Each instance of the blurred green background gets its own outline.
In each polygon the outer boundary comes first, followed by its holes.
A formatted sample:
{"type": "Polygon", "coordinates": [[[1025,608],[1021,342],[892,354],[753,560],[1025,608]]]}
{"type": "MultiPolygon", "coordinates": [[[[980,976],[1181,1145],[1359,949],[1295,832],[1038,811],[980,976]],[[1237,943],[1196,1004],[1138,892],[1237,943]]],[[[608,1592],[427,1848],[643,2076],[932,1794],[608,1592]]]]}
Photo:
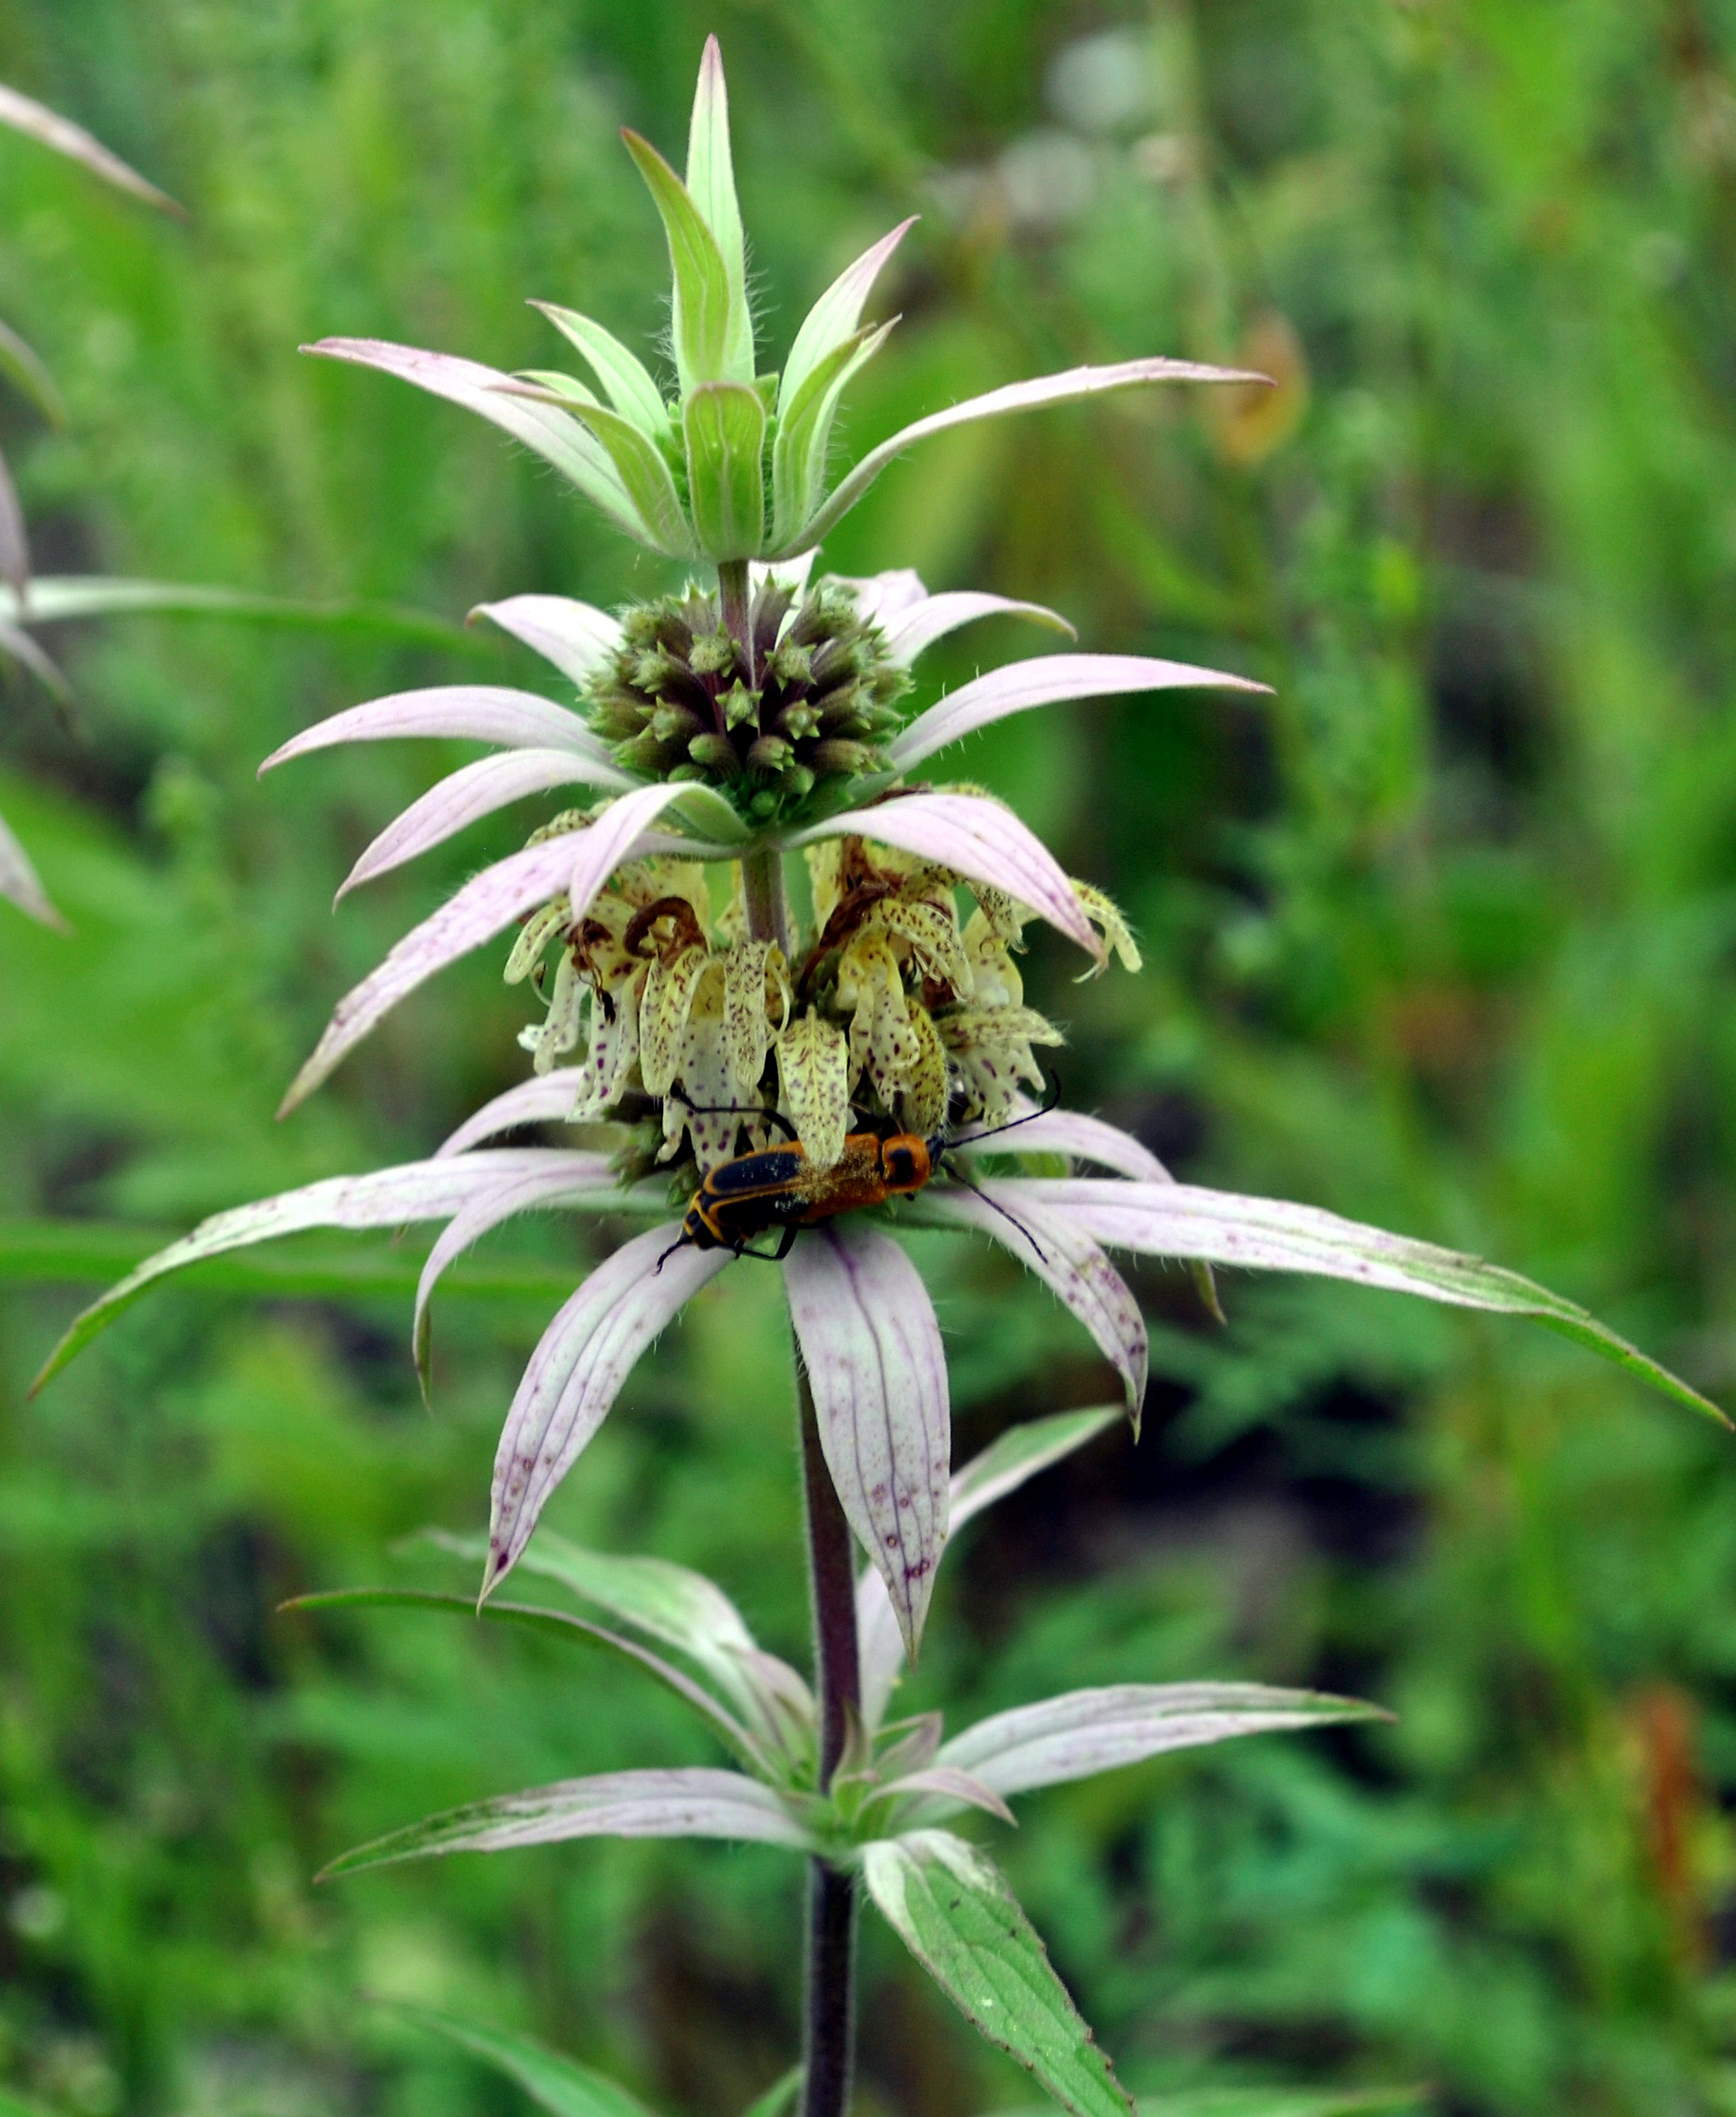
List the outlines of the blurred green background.
{"type": "MultiPolygon", "coordinates": [[[[723,36],[769,366],[833,272],[908,210],[924,214],[880,300],[904,321],[850,414],[856,441],[1017,375],[1146,352],[1251,359],[1281,378],[1263,406],[1156,395],[952,435],[890,474],[829,547],[840,571],[898,565],[1057,604],[1093,649],[1171,653],[1267,678],[1270,704],[1172,694],[1025,715],[961,755],[1136,918],[1150,967],[1085,987],[1039,942],[1033,996],[1072,1024],[1068,1097],[1130,1124],[1190,1179],[1296,1196],[1497,1257],[1585,1301],[1710,1391],[1736,1397],[1736,6],[1717,0],[3,0],[0,76],[84,122],[192,210],[172,227],[19,139],[0,137],[0,307],[49,356],[72,409],[64,433],[0,403],[43,572],[105,570],[462,612],[486,597],[551,589],[607,604],[665,581],[489,428],[385,379],[299,360],[297,344],[332,332],[399,337],[514,367],[552,355],[527,296],[576,303],[636,341],[660,329],[661,239],[614,131],[629,122],[677,151],[703,35],[723,36]]],[[[552,1224],[504,1233],[484,1253],[497,1290],[444,1302],[433,1417],[417,1402],[405,1341],[414,1248],[329,1244],[256,1288],[160,1294],[34,1404],[29,1373],[130,1239],[298,1180],[424,1152],[477,1099],[519,1076],[522,1003],[481,957],[414,1000],[286,1127],[271,1111],[333,1000],[411,921],[534,820],[515,812],[329,913],[329,894],[371,832],[465,750],[401,743],[253,778],[266,750],[344,704],[423,681],[544,681],[518,649],[137,620],[64,631],[78,729],[21,686],[0,698],[0,801],[76,929],[61,938],[0,908],[0,2083],[69,2117],[508,2116],[517,2094],[371,2002],[402,1997],[532,2031],[619,2074],[670,2117],[730,2117],[792,2054],[798,1874],[771,1852],[601,1844],[309,1885],[339,1848],[455,1799],[631,1762],[711,1762],[689,1727],[627,1674],[406,1613],[278,1618],[274,1604],[304,1588],[439,1576],[392,1547],[425,1521],[474,1529],[509,1387],[586,1239],[552,1224]]],[[[1031,1798],[996,1850],[1131,2085],[1422,2081],[1448,2114],[1736,2112],[1736,1446],[1555,1340],[1339,1287],[1229,1277],[1229,1330],[1204,1325],[1180,1274],[1144,1276],[1160,1376],[1142,1447],[1113,1434],[959,1540],[912,1700],[972,1714],[1076,1682],[1240,1675],[1353,1689],[1396,1710],[1391,1728],[1234,1745],[1031,1798]]],[[[732,1273],[645,1366],[551,1515],[570,1534],[705,1565],[782,1651],[803,1646],[786,1354],[775,1275],[732,1273]]],[[[1008,1266],[941,1244],[926,1252],[951,1342],[961,1454],[1007,1422],[1106,1393],[1087,1342],[1008,1266]]],[[[967,2117],[1025,2094],[870,1923],[862,2022],[864,2112],[967,2117]]],[[[969,635],[932,680],[1042,641],[969,635]]]]}

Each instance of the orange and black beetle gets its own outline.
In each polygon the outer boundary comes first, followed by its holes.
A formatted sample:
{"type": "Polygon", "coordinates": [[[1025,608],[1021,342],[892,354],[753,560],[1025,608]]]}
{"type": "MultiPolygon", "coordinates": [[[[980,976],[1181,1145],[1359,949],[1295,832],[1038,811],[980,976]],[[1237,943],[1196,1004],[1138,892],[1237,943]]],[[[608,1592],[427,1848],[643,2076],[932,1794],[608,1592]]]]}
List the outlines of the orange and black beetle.
{"type": "MultiPolygon", "coordinates": [[[[885,1136],[866,1131],[849,1134],[838,1162],[824,1169],[814,1168],[788,1119],[775,1110],[690,1107],[698,1114],[736,1114],[778,1124],[788,1135],[786,1143],[735,1157],[709,1169],[692,1198],[673,1249],[690,1246],[703,1250],[721,1248],[781,1262],[788,1254],[798,1233],[846,1212],[878,1205],[893,1197],[914,1197],[941,1169],[950,1139],[939,1133],[926,1138],[908,1132],[885,1136]],[[753,1251],[748,1247],[759,1235],[775,1231],[780,1238],[775,1251],[753,1251]]],[[[1035,1116],[1054,1108],[1059,1083],[1054,1095],[1035,1116]]],[[[1011,1129],[1030,1119],[1019,1118],[996,1131],[1011,1129]]]]}
{"type": "MultiPolygon", "coordinates": [[[[827,1169],[816,1169],[798,1140],[734,1157],[709,1170],[688,1205],[678,1245],[707,1250],[725,1247],[741,1255],[759,1235],[775,1230],[781,1239],[775,1252],[759,1252],[778,1261],[786,1256],[798,1232],[847,1211],[882,1204],[890,1197],[913,1195],[928,1182],[938,1166],[945,1140],[902,1133],[884,1139],[868,1131],[849,1134],[839,1160],[827,1169]]],[[[771,1122],[787,1124],[778,1112],[765,1111],[771,1122]]]]}

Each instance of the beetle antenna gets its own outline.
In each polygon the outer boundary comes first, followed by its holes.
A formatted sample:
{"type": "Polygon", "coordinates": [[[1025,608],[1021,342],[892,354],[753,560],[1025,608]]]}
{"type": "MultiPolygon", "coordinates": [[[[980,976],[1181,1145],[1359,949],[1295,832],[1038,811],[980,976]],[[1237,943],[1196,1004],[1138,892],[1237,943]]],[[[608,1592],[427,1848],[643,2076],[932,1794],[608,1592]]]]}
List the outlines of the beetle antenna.
{"type": "Polygon", "coordinates": [[[1040,1260],[1046,1265],[1049,1261],[1046,1252],[1031,1233],[1013,1213],[990,1195],[950,1159],[943,1156],[940,1163],[948,1174],[1008,1220],[1026,1240],[1040,1260]]]}
{"type": "Polygon", "coordinates": [[[690,1239],[684,1229],[675,1241],[658,1258],[654,1270],[654,1275],[659,1274],[666,1261],[682,1248],[688,1245],[690,1239]]]}
{"type": "Polygon", "coordinates": [[[1048,1071],[1045,1075],[1046,1096],[1039,1108],[993,1128],[970,1134],[965,1140],[948,1143],[951,1145],[976,1145],[1050,1114],[1058,1105],[1061,1098],[1061,1086],[1057,1073],[1048,1071]]]}

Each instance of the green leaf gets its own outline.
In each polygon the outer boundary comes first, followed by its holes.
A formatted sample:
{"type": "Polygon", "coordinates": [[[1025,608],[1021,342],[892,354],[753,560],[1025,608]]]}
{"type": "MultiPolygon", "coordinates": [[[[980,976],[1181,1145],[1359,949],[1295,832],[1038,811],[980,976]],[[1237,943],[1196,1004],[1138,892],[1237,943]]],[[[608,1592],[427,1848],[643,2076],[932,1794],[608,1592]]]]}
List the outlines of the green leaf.
{"type": "Polygon", "coordinates": [[[714,788],[695,783],[675,799],[672,806],[689,828],[704,833],[710,842],[727,846],[744,844],[751,835],[730,803],[714,788]]]}
{"type": "Polygon", "coordinates": [[[849,266],[817,300],[798,329],[785,363],[778,402],[780,410],[787,410],[817,364],[858,332],[862,308],[880,273],[915,220],[913,215],[894,228],[849,266]]]}
{"type": "Polygon", "coordinates": [[[1043,1944],[993,1862],[963,1841],[944,1832],[929,1831],[870,1844],[862,1854],[863,1874],[875,1902],[919,1962],[985,2037],[1015,2058],[1075,2117],[1127,2117],[1132,2106],[1110,2065],[1052,1967],[1043,1944]]]}
{"type": "Polygon", "coordinates": [[[422,1590],[363,1588],[316,1592],[289,1599],[279,1607],[284,1612],[336,1608],[414,1608],[488,1622],[495,1620],[575,1643],[600,1646],[631,1660],[655,1676],[700,1715],[726,1747],[751,1770],[763,1770],[763,1751],[748,1730],[707,1692],[680,1670],[639,1645],[564,1611],[492,1600],[480,1606],[470,1599],[422,1590]]]}
{"type": "Polygon", "coordinates": [[[950,1522],[954,1534],[965,1521],[1022,1485],[1027,1480],[1124,1419],[1124,1408],[1118,1403],[1054,1414],[1016,1425],[1007,1430],[956,1473],[952,1483],[950,1522]]]}
{"type": "Polygon", "coordinates": [[[820,541],[856,503],[889,464],[919,440],[958,425],[1079,400],[1103,393],[1171,380],[1232,383],[1260,383],[1270,379],[1256,374],[1163,358],[1149,358],[1101,366],[1084,366],[1002,387],[926,417],[903,429],[873,449],[854,466],[819,509],[800,528],[779,539],[768,559],[791,559],[820,541]]]}
{"type": "Polygon", "coordinates": [[[693,527],[703,552],[717,562],[757,554],[764,535],[763,447],[766,415],[763,397],[750,383],[717,382],[699,385],[684,399],[683,416],[693,527]]]}
{"type": "Polygon", "coordinates": [[[613,408],[655,440],[670,432],[670,414],[655,379],[633,353],[604,328],[581,314],[555,305],[535,301],[530,305],[539,309],[587,359],[613,408]]]}
{"type": "Polygon", "coordinates": [[[411,1859],[469,1852],[496,1852],[590,1837],[698,1837],[775,1844],[786,1850],[812,1854],[820,1847],[776,1792],[739,1772],[700,1768],[632,1770],[561,1782],[472,1803],[421,1820],[342,1855],[321,1869],[320,1880],[411,1859]]]}
{"type": "MultiPolygon", "coordinates": [[[[693,1570],[656,1557],[606,1553],[588,1550],[542,1528],[518,1561],[520,1569],[554,1582],[690,1660],[769,1738],[782,1742],[791,1717],[804,1726],[812,1722],[812,1702],[796,1671],[761,1650],[734,1603],[711,1580],[693,1570]]],[[[432,1530],[423,1532],[427,1541],[469,1563],[483,1563],[488,1555],[488,1541],[432,1530]]]]}
{"type": "Polygon", "coordinates": [[[727,91],[718,40],[712,34],[706,41],[692,112],[686,174],[687,190],[714,236],[724,262],[728,284],[729,308],[724,373],[733,378],[751,380],[753,376],[752,328],[746,290],[745,238],[732,169],[727,91]]]}
{"type": "Polygon", "coordinates": [[[723,378],[751,382],[751,359],[743,372],[729,366],[731,298],[728,267],[716,238],[682,181],[651,145],[628,128],[622,136],[656,203],[665,228],[672,273],[672,339],[679,379],[683,396],[698,383],[723,378]]]}
{"type": "Polygon", "coordinates": [[[647,2106],[607,2076],[528,2037],[464,2021],[427,2008],[398,2003],[392,2009],[450,2041],[511,2079],[554,2117],[651,2117],[647,2106]]]}
{"type": "Polygon", "coordinates": [[[850,380],[880,348],[898,320],[894,319],[882,325],[868,327],[838,343],[814,364],[782,415],[773,452],[774,543],[781,543],[793,537],[817,506],[822,494],[831,432],[842,394],[850,380]]]}
{"type": "MultiPolygon", "coordinates": [[[[668,1646],[721,1671],[756,1650],[756,1643],[736,1607],[719,1588],[701,1574],[670,1561],[646,1556],[604,1553],[588,1550],[542,1528],[519,1559],[520,1569],[560,1585],[668,1646]]],[[[429,1530],[426,1541],[472,1564],[487,1556],[487,1539],[460,1537],[429,1530]]]]}
{"type": "Polygon", "coordinates": [[[693,538],[670,468],[658,446],[630,419],[600,405],[564,397],[565,407],[594,434],[609,455],[655,547],[675,557],[693,555],[693,538]]]}
{"type": "Polygon", "coordinates": [[[783,2113],[794,2101],[799,2091],[804,2076],[804,2069],[799,2064],[782,2076],[743,2111],[742,2117],[783,2117],[783,2113]]]}

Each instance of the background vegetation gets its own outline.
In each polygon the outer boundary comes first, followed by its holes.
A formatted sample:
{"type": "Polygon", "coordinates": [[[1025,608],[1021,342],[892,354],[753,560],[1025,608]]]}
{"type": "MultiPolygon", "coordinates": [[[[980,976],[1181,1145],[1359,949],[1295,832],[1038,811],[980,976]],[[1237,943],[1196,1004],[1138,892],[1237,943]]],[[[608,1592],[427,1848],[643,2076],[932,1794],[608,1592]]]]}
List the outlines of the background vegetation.
{"type": "MultiPolygon", "coordinates": [[[[1058,604],[1093,648],[1171,652],[1269,678],[1269,706],[1183,696],[1057,708],[981,738],[966,762],[1130,909],[1153,958],[1145,978],[1081,988],[1038,942],[1038,1000],[1074,1023],[1068,1096],[1130,1123],[1190,1178],[1299,1196],[1500,1258],[1588,1302],[1714,1393],[1736,1394],[1736,11],[1705,0],[4,0],[0,76],[80,118],[193,211],[164,225],[18,139],[0,139],[0,306],[50,357],[72,408],[64,433],[4,405],[43,571],[119,571],[462,612],[488,596],[546,588],[608,602],[662,583],[489,429],[383,379],[297,359],[323,332],[391,335],[515,366],[550,353],[525,296],[576,301],[635,339],[657,332],[658,236],[614,126],[678,145],[703,33],[723,34],[766,338],[775,351],[833,270],[915,204],[925,213],[885,298],[905,320],[851,423],[858,441],[979,387],[1089,357],[1248,355],[1284,378],[1262,408],[1156,397],[953,436],[886,479],[828,553],[842,571],[895,564],[1058,604]]],[[[414,1250],[332,1246],[156,1298],[34,1405],[26,1378],[88,1285],[201,1212],[319,1174],[417,1153],[518,1069],[521,1002],[480,959],[416,1000],[289,1126],[270,1113],[334,997],[406,924],[525,827],[516,814],[328,914],[327,897],[372,829],[451,761],[424,743],[310,761],[256,786],[257,758],[324,712],[415,681],[542,680],[507,646],[128,621],[60,638],[82,703],[76,736],[22,687],[0,701],[0,800],[77,930],[66,939],[0,912],[0,2082],[71,2117],[503,2113],[512,2092],[372,2002],[406,1998],[530,2030],[626,2076],[662,2111],[729,2117],[792,2050],[796,1865],[765,1852],[611,1844],[386,1874],[314,1892],[311,1870],[355,1839],[462,1797],[633,1761],[702,1762],[690,1733],[626,1675],[409,1615],[279,1619],[287,1593],[439,1571],[399,1541],[428,1520],[472,1529],[514,1370],[582,1257],[553,1225],[500,1239],[442,1309],[435,1415],[419,1408],[404,1343],[414,1250]]],[[[913,1697],[989,1708],[1064,1682],[1237,1674],[1356,1689],[1398,1711],[1392,1728],[1235,1746],[1030,1800],[1004,1855],[1062,1970],[1136,2087],[1420,2080],[1457,2116],[1736,2111],[1736,1449],[1567,1346],[1335,1286],[1230,1281],[1227,1333],[1203,1323],[1182,1274],[1148,1276],[1164,1382],[1141,1448],[1113,1435],[960,1540],[913,1697]]],[[[712,1569],[783,1651],[802,1644],[787,1373],[775,1283],[734,1273],[647,1363],[553,1512],[571,1534],[712,1569]]],[[[1021,1416],[1105,1394],[1083,1338],[992,1259],[935,1247],[966,1447],[1021,1416]]],[[[870,1936],[863,2109],[953,2117],[1022,2100],[1022,2083],[870,1936]]]]}

